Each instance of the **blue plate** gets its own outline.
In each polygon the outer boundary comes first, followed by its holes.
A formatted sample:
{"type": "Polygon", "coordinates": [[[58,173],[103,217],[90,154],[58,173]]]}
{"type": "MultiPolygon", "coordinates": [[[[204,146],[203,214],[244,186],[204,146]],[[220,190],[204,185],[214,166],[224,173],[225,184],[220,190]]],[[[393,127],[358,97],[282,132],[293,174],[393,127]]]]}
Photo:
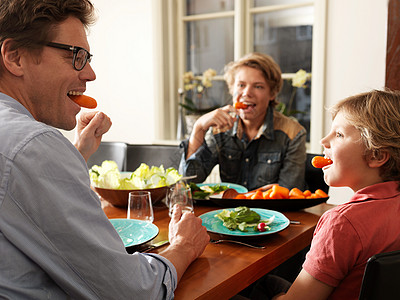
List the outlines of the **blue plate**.
{"type": "Polygon", "coordinates": [[[110,219],[110,221],[120,236],[125,246],[128,247],[140,245],[145,243],[153,239],[157,236],[159,232],[159,228],[155,225],[151,223],[144,221],[132,219],[110,219]]]}
{"type": "Polygon", "coordinates": [[[220,182],[222,183],[204,183],[198,184],[196,185],[200,187],[203,186],[209,186],[211,187],[217,185],[226,186],[229,188],[235,189],[238,193],[244,193],[248,192],[248,189],[245,187],[241,185],[232,183],[220,182]]]}
{"type": "MultiPolygon", "coordinates": [[[[248,192],[248,189],[245,187],[241,185],[232,183],[222,182],[220,183],[205,183],[195,184],[199,187],[206,186],[214,187],[213,186],[217,185],[226,186],[229,188],[235,189],[236,191],[240,193],[244,193],[248,192]]],[[[197,204],[205,204],[210,205],[214,204],[209,200],[211,199],[205,199],[197,198],[193,196],[193,198],[197,204]]],[[[208,196],[210,197],[214,195],[216,196],[214,197],[221,197],[221,194],[212,194],[208,196]]]]}
{"type": "MultiPolygon", "coordinates": [[[[282,213],[272,210],[252,208],[252,210],[258,213],[261,217],[261,219],[267,219],[275,215],[274,221],[268,225],[271,229],[263,232],[256,231],[251,228],[247,228],[248,232],[243,232],[239,230],[230,230],[224,226],[222,220],[214,216],[223,211],[223,209],[211,211],[206,213],[199,216],[202,220],[202,223],[206,228],[209,232],[230,236],[241,237],[250,237],[266,235],[276,233],[283,230],[289,226],[290,222],[282,213]]],[[[234,208],[228,208],[226,210],[234,211],[234,208]]]]}

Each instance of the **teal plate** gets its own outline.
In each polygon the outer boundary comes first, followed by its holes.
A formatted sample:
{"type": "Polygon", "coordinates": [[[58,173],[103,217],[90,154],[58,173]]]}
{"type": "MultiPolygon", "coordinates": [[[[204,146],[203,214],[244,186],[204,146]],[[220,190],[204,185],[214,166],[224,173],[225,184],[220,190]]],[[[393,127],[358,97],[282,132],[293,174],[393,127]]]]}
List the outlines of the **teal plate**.
{"type": "Polygon", "coordinates": [[[132,219],[110,219],[110,221],[120,236],[125,246],[126,247],[137,246],[145,243],[153,239],[157,236],[159,232],[159,228],[155,225],[151,223],[144,221],[132,219]]]}
{"type": "Polygon", "coordinates": [[[220,182],[222,183],[204,183],[198,184],[196,185],[200,187],[203,186],[213,186],[217,185],[226,186],[229,188],[235,189],[238,193],[247,193],[248,191],[249,190],[245,187],[241,185],[232,183],[220,182]]]}
{"type": "MultiPolygon", "coordinates": [[[[203,186],[209,186],[211,187],[217,185],[228,186],[226,187],[234,189],[239,193],[244,193],[248,192],[248,189],[245,187],[241,185],[232,183],[223,182],[219,183],[205,183],[195,184],[200,187],[203,186]]],[[[204,199],[193,197],[193,201],[194,200],[196,204],[215,205],[210,199],[204,199]]],[[[216,197],[220,196],[220,194],[217,194],[216,197]]],[[[216,195],[214,194],[213,194],[209,196],[216,195]]]]}
{"type": "MultiPolygon", "coordinates": [[[[206,227],[207,231],[223,235],[239,237],[250,237],[266,235],[276,233],[283,230],[289,226],[290,222],[282,213],[272,210],[252,208],[252,210],[258,213],[261,217],[261,219],[267,219],[275,215],[274,221],[268,225],[271,229],[264,232],[255,231],[255,230],[249,227],[247,232],[243,232],[239,230],[230,230],[224,226],[222,221],[218,218],[214,216],[223,211],[223,209],[211,211],[206,213],[199,216],[202,220],[202,224],[206,227]]],[[[227,208],[227,210],[233,211],[235,208],[227,208]]]]}

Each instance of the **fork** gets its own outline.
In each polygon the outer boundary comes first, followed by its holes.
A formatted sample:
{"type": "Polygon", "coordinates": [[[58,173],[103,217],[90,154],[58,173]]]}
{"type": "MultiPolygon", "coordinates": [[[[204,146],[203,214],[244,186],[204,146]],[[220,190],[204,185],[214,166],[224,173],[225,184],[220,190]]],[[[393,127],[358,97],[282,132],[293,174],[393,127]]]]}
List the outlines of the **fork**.
{"type": "Polygon", "coordinates": [[[226,242],[230,243],[234,243],[242,245],[253,248],[260,249],[264,249],[267,247],[258,245],[250,244],[234,240],[221,239],[215,240],[211,239],[210,242],[211,243],[216,244],[226,242]]]}

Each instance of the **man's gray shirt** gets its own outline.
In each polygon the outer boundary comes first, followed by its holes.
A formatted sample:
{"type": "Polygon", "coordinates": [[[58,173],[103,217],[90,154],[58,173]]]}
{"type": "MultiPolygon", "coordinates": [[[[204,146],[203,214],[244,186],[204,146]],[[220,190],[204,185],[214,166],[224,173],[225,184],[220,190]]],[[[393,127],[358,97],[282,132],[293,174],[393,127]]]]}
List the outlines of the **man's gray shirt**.
{"type": "Polygon", "coordinates": [[[25,107],[12,98],[0,93],[0,285],[0,299],[171,299],[177,284],[177,276],[175,268],[169,261],[158,255],[136,253],[131,255],[126,252],[122,241],[102,210],[98,196],[90,188],[90,179],[85,161],[75,147],[56,129],[35,120],[25,107]]]}

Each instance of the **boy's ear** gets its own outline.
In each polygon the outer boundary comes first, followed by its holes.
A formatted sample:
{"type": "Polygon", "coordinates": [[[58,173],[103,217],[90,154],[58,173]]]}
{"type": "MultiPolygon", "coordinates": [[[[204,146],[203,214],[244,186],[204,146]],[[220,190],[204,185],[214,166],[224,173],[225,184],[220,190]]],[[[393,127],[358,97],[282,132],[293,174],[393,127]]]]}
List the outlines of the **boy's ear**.
{"type": "Polygon", "coordinates": [[[388,160],[389,160],[390,156],[389,152],[386,150],[379,150],[379,151],[376,156],[370,155],[368,159],[368,163],[369,167],[374,168],[378,168],[385,164],[388,160]]]}
{"type": "Polygon", "coordinates": [[[21,57],[22,49],[16,48],[18,49],[12,50],[12,44],[15,42],[11,39],[7,39],[3,41],[1,48],[1,52],[2,62],[4,66],[9,72],[18,77],[23,75],[23,70],[21,62],[21,57]]]}

